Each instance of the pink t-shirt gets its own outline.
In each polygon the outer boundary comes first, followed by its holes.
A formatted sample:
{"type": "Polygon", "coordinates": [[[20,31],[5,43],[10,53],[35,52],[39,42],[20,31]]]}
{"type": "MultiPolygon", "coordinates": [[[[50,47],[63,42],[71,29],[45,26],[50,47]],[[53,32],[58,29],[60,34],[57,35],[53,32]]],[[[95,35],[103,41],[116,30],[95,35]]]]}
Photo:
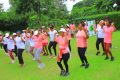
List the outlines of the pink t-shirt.
{"type": "Polygon", "coordinates": [[[68,28],[66,29],[67,33],[67,36],[68,40],[71,40],[71,36],[70,29],[68,28]]]}
{"type": "Polygon", "coordinates": [[[87,47],[87,40],[85,32],[82,30],[81,31],[79,30],[76,35],[77,45],[77,47],[79,47],[83,48],[87,47]]]}
{"type": "Polygon", "coordinates": [[[0,36],[0,41],[2,41],[3,36],[0,36]]]}
{"type": "Polygon", "coordinates": [[[62,49],[63,54],[69,53],[68,44],[67,42],[66,44],[65,37],[60,36],[55,39],[55,40],[58,44],[59,45],[59,49],[62,49]]]}
{"type": "Polygon", "coordinates": [[[42,43],[43,41],[43,45],[45,43],[48,43],[48,36],[46,32],[42,34],[43,39],[42,43]]]}
{"type": "Polygon", "coordinates": [[[88,26],[86,24],[84,28],[87,32],[88,30],[88,26]]]}
{"type": "Polygon", "coordinates": [[[74,24],[70,24],[70,29],[73,30],[74,30],[75,26],[74,24]]]}
{"type": "Polygon", "coordinates": [[[42,36],[40,35],[38,36],[33,36],[34,46],[34,48],[38,49],[42,49],[43,47],[42,40],[42,36]]]}
{"type": "Polygon", "coordinates": [[[110,26],[110,27],[105,26],[103,27],[104,35],[104,42],[107,43],[112,43],[112,33],[115,31],[114,27],[110,26]]]}

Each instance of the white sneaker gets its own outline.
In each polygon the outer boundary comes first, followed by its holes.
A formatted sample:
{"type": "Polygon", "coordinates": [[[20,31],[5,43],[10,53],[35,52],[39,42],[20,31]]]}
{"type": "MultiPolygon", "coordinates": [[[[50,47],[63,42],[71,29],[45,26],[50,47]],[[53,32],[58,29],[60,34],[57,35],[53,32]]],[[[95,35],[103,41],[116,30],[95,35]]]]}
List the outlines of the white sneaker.
{"type": "Polygon", "coordinates": [[[11,63],[14,64],[15,62],[13,59],[11,63]]]}
{"type": "Polygon", "coordinates": [[[49,55],[49,58],[53,58],[52,54],[50,57],[49,55]]]}
{"type": "Polygon", "coordinates": [[[45,64],[41,63],[40,63],[38,67],[38,68],[43,69],[45,66],[45,64]]]}
{"type": "Polygon", "coordinates": [[[37,59],[34,58],[31,60],[35,61],[37,59]]]}

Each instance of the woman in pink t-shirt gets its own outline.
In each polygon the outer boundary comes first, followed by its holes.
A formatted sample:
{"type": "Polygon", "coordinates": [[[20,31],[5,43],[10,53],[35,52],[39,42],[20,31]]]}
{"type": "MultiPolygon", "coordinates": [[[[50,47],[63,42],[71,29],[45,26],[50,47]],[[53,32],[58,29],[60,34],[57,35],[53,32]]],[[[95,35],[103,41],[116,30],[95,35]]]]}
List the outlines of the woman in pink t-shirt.
{"type": "Polygon", "coordinates": [[[105,60],[108,60],[109,59],[108,54],[111,56],[111,61],[115,60],[114,59],[114,58],[110,50],[110,48],[112,41],[112,34],[116,29],[114,25],[110,19],[106,19],[105,22],[105,26],[103,27],[104,35],[104,45],[106,56],[105,60]]]}
{"type": "Polygon", "coordinates": [[[32,55],[33,59],[34,60],[35,60],[34,57],[34,51],[33,53],[34,47],[34,43],[33,39],[34,37],[34,33],[31,29],[30,34],[30,36],[28,42],[29,40],[29,49],[28,50],[31,55],[32,55]]]}
{"type": "Polygon", "coordinates": [[[80,58],[82,63],[81,67],[85,66],[85,68],[88,68],[89,66],[89,64],[85,55],[85,54],[87,47],[87,43],[88,45],[87,41],[88,37],[87,31],[84,29],[85,23],[84,22],[80,22],[78,26],[78,31],[76,35],[77,44],[78,52],[80,58]]]}
{"type": "Polygon", "coordinates": [[[34,55],[36,62],[37,60],[39,64],[38,67],[39,68],[41,69],[45,67],[45,66],[40,59],[40,54],[43,50],[43,48],[42,39],[43,39],[40,32],[36,31],[35,30],[33,39],[34,41],[34,55]]]}
{"type": "Polygon", "coordinates": [[[43,48],[44,54],[42,55],[47,56],[48,54],[48,47],[47,49],[48,45],[48,35],[45,29],[45,27],[42,32],[43,42],[42,40],[43,44],[43,48]]]}
{"type": "Polygon", "coordinates": [[[1,33],[0,34],[0,47],[2,50],[2,45],[3,37],[1,33]]]}
{"type": "Polygon", "coordinates": [[[69,75],[68,62],[70,56],[70,52],[68,47],[68,43],[69,41],[66,34],[66,30],[63,28],[61,28],[60,32],[60,36],[55,35],[57,36],[55,36],[55,40],[58,44],[59,48],[59,52],[60,51],[58,55],[57,63],[61,70],[61,71],[60,75],[63,76],[68,76],[69,75]],[[65,71],[61,63],[62,59],[63,61],[66,69],[65,71]]]}
{"type": "Polygon", "coordinates": [[[69,49],[71,52],[71,47],[70,43],[71,37],[70,29],[69,25],[66,25],[66,29],[67,37],[69,41],[68,47],[69,45],[69,49]]]}

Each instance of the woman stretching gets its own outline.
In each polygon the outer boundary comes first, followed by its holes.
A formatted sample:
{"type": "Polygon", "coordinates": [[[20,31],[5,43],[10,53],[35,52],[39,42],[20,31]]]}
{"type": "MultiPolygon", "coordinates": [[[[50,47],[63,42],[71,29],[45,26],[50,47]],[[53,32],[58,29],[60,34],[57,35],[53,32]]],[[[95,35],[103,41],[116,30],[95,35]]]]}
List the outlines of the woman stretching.
{"type": "Polygon", "coordinates": [[[84,28],[85,24],[84,22],[80,22],[78,26],[78,31],[76,35],[77,43],[78,53],[82,63],[81,67],[85,66],[83,67],[88,68],[89,66],[89,64],[85,55],[87,49],[87,45],[88,41],[87,43],[88,36],[87,32],[84,28]]]}
{"type": "Polygon", "coordinates": [[[63,28],[61,28],[60,32],[60,36],[55,36],[55,41],[58,43],[60,52],[59,53],[57,63],[61,70],[61,71],[60,75],[63,76],[68,76],[69,75],[69,71],[68,62],[70,55],[70,51],[68,46],[69,40],[67,38],[66,30],[63,28]],[[65,67],[65,71],[61,63],[62,61],[63,60],[65,67]]]}

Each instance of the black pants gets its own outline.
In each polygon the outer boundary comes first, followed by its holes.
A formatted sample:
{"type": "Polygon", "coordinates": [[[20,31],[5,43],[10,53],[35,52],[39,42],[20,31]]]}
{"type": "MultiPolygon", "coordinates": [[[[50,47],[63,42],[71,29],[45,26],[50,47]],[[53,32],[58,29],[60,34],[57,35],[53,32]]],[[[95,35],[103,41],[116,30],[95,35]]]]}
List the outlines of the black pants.
{"type": "Polygon", "coordinates": [[[104,38],[97,38],[96,45],[96,49],[99,50],[99,44],[101,43],[102,44],[102,48],[104,52],[104,38]]]}
{"type": "Polygon", "coordinates": [[[62,53],[62,57],[59,63],[58,61],[57,63],[61,70],[64,70],[62,65],[61,62],[63,60],[66,70],[66,72],[69,72],[68,65],[68,60],[70,56],[70,54],[69,53],[63,54],[62,53]]]}
{"type": "Polygon", "coordinates": [[[17,46],[15,44],[15,49],[12,51],[16,54],[14,55],[17,56],[17,46]]]}
{"type": "Polygon", "coordinates": [[[71,48],[70,41],[69,39],[69,43],[68,46],[71,53],[71,48]]]}
{"type": "Polygon", "coordinates": [[[8,52],[7,49],[7,44],[3,44],[4,51],[7,53],[8,52]]]}
{"type": "Polygon", "coordinates": [[[24,49],[17,49],[18,58],[19,62],[19,64],[24,64],[23,57],[22,56],[24,49]]]}
{"type": "Polygon", "coordinates": [[[78,52],[80,59],[83,65],[85,62],[87,65],[88,62],[86,57],[85,54],[87,48],[82,48],[78,47],[78,52]]]}
{"type": "Polygon", "coordinates": [[[51,55],[52,55],[51,47],[53,47],[53,49],[56,57],[57,53],[56,55],[56,47],[57,43],[54,41],[55,42],[50,42],[48,46],[48,49],[51,55]]]}

